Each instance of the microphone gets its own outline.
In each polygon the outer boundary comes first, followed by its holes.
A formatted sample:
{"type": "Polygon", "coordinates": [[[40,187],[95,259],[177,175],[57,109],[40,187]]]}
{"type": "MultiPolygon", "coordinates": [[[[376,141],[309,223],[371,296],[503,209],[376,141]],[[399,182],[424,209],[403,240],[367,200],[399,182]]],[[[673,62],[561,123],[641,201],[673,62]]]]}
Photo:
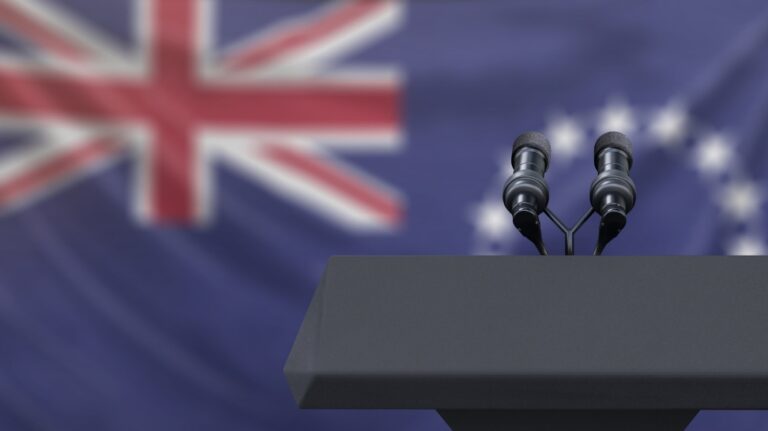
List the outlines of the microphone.
{"type": "Polygon", "coordinates": [[[548,167],[548,162],[551,152],[550,144],[544,135],[538,132],[526,132],[516,138],[513,145],[511,162],[514,168],[514,172],[504,185],[503,192],[503,200],[506,207],[513,217],[513,223],[518,230],[535,245],[540,254],[548,255],[542,237],[539,216],[547,207],[549,198],[548,187],[544,177],[548,167]]]}
{"type": "Polygon", "coordinates": [[[627,215],[632,209],[635,203],[636,195],[635,184],[629,176],[629,172],[632,166],[632,143],[624,134],[617,132],[607,132],[600,136],[596,142],[594,149],[594,161],[598,174],[591,184],[590,198],[593,209],[601,216],[598,240],[594,253],[596,255],[600,255],[607,244],[621,232],[627,221],[627,215]]]}

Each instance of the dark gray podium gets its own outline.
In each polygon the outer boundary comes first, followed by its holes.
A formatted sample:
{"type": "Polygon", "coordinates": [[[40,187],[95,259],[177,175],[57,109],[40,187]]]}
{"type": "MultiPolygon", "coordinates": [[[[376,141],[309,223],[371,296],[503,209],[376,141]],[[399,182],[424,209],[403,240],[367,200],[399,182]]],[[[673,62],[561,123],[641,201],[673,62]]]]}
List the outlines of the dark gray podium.
{"type": "Polygon", "coordinates": [[[453,430],[683,430],[699,409],[768,409],[768,257],[495,257],[405,256],[401,257],[336,257],[330,260],[284,369],[297,403],[304,408],[347,409],[436,409],[453,430]]]}

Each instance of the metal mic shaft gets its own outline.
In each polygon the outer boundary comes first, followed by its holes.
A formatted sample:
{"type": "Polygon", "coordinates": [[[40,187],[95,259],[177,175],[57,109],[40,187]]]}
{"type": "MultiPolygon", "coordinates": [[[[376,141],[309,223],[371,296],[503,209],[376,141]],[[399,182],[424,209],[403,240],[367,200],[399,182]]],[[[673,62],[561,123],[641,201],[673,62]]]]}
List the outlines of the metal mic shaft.
{"type": "Polygon", "coordinates": [[[594,147],[594,160],[598,175],[591,184],[590,198],[593,208],[601,217],[601,222],[598,241],[594,254],[600,254],[607,243],[617,236],[627,223],[627,215],[634,207],[636,196],[636,190],[635,185],[629,175],[632,165],[632,144],[626,136],[618,132],[607,132],[599,137],[594,147]]]}
{"type": "Polygon", "coordinates": [[[543,134],[536,132],[528,132],[519,136],[513,144],[512,161],[514,173],[507,181],[503,190],[503,198],[506,208],[512,213],[514,226],[536,246],[540,254],[547,254],[542,237],[539,216],[547,207],[549,198],[548,188],[544,175],[548,167],[548,162],[551,150],[549,142],[543,134]]]}

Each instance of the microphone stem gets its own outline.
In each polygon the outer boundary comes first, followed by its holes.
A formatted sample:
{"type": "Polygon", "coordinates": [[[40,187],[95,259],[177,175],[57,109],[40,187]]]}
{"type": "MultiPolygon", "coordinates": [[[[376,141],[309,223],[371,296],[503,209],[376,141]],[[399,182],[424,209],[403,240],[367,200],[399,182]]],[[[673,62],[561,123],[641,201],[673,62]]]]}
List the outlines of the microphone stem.
{"type": "Polygon", "coordinates": [[[588,220],[594,213],[594,209],[590,207],[572,228],[568,228],[556,214],[547,207],[544,211],[545,215],[552,221],[565,236],[565,255],[574,255],[575,251],[575,234],[588,220]]]}

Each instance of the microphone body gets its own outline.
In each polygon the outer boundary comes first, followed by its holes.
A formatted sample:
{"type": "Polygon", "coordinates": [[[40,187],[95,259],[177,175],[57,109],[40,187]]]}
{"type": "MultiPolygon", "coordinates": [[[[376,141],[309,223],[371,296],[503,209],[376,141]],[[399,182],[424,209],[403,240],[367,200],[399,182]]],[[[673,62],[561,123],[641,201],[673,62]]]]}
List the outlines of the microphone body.
{"type": "Polygon", "coordinates": [[[594,152],[594,160],[598,175],[591,183],[590,198],[593,209],[601,216],[601,223],[596,254],[600,254],[607,243],[620,233],[626,224],[628,214],[634,206],[636,197],[636,187],[629,174],[632,166],[632,148],[630,140],[624,135],[618,132],[609,132],[602,135],[596,142],[594,152]]]}
{"type": "Polygon", "coordinates": [[[544,177],[548,167],[548,163],[551,150],[549,143],[542,133],[534,132],[528,132],[519,136],[513,144],[512,163],[515,172],[507,181],[503,190],[503,200],[506,207],[513,216],[513,224],[522,234],[534,243],[541,254],[547,254],[542,240],[539,216],[547,207],[549,198],[548,187],[544,177]]]}

